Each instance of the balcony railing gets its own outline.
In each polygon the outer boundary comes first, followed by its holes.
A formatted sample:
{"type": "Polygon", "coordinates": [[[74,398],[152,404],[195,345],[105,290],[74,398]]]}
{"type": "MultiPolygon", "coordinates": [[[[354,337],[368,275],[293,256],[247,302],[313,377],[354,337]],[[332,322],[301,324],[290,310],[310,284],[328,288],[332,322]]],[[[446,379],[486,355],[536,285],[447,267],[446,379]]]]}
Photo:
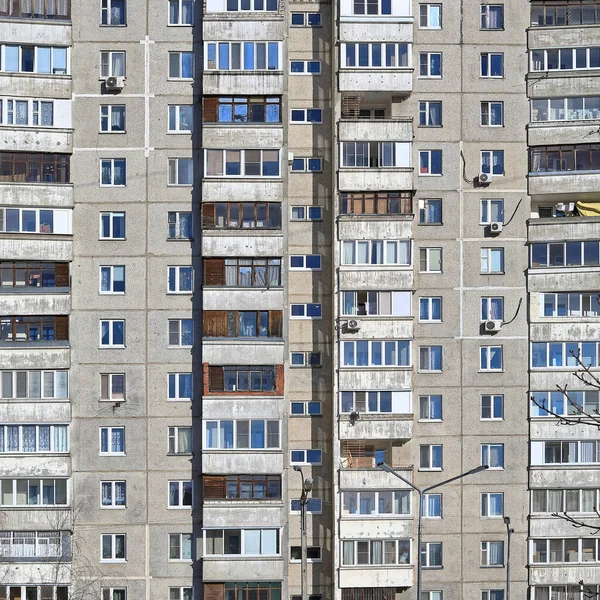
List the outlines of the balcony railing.
{"type": "Polygon", "coordinates": [[[0,18],[30,19],[53,20],[70,20],[70,0],[0,0],[0,18]]]}

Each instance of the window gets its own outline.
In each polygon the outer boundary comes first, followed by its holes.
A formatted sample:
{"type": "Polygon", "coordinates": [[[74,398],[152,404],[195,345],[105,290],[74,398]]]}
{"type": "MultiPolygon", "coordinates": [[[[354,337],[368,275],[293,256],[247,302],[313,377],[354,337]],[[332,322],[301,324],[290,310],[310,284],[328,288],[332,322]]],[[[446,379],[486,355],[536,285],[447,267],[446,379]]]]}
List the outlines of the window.
{"type": "Polygon", "coordinates": [[[193,105],[172,105],[168,107],[168,129],[169,133],[191,133],[193,128],[193,105]]]}
{"type": "Polygon", "coordinates": [[[410,501],[411,497],[411,490],[364,491],[346,491],[342,492],[342,517],[355,517],[374,516],[389,517],[393,515],[411,515],[411,509],[410,501]]]}
{"type": "Polygon", "coordinates": [[[192,212],[168,212],[168,240],[188,240],[192,239],[192,234],[193,230],[192,225],[192,212]]]}
{"type": "Polygon", "coordinates": [[[290,304],[290,319],[321,319],[322,315],[322,306],[319,302],[319,304],[290,304]]]}
{"type": "Polygon", "coordinates": [[[168,293],[191,293],[193,290],[193,268],[190,266],[176,266],[168,268],[168,293]]]}
{"type": "Polygon", "coordinates": [[[420,410],[419,419],[423,421],[442,421],[442,395],[426,395],[424,396],[419,396],[420,410]]]}
{"type": "Polygon", "coordinates": [[[428,493],[423,495],[422,506],[422,518],[442,518],[442,495],[438,493],[428,493]]]}
{"type": "Polygon", "coordinates": [[[427,372],[430,371],[442,371],[442,346],[423,346],[419,348],[419,371],[427,372]]]}
{"type": "Polygon", "coordinates": [[[112,373],[110,374],[101,374],[101,391],[100,400],[125,401],[125,374],[121,373],[121,374],[112,373]]]}
{"type": "Polygon", "coordinates": [[[207,529],[203,530],[204,538],[204,556],[233,556],[237,555],[256,556],[280,556],[280,530],[275,528],[267,529],[207,529]]]}
{"type": "Polygon", "coordinates": [[[341,214],[347,215],[370,214],[412,214],[412,192],[344,192],[340,193],[341,205],[341,214]]]}
{"type": "Polygon", "coordinates": [[[488,320],[503,320],[504,317],[503,306],[504,297],[481,297],[481,321],[484,322],[488,320]]]}
{"type": "Polygon", "coordinates": [[[68,398],[68,371],[51,371],[17,370],[13,371],[9,370],[0,371],[1,398],[4,399],[16,398],[21,399],[41,399],[68,398]]]}
{"type": "Polygon", "coordinates": [[[168,400],[192,400],[193,396],[193,378],[192,373],[169,373],[168,378],[168,400]]]}
{"type": "Polygon", "coordinates": [[[277,392],[276,384],[280,383],[276,378],[276,367],[271,365],[263,366],[254,365],[250,366],[215,366],[211,365],[209,369],[209,391],[241,392],[245,393],[252,392],[277,392]]]}
{"type": "Polygon", "coordinates": [[[321,402],[315,401],[298,401],[296,402],[291,402],[290,409],[290,414],[293,416],[318,416],[322,414],[321,402]]]}
{"type": "MultiPolygon", "coordinates": [[[[126,600],[127,596],[127,588],[107,587],[102,587],[101,590],[102,596],[102,600],[126,600]]],[[[48,599],[51,600],[51,597],[48,599]]]]}
{"type": "Polygon", "coordinates": [[[323,110],[319,108],[309,108],[305,109],[290,109],[290,123],[295,124],[311,124],[315,123],[318,124],[322,123],[322,116],[323,110]]]}
{"type": "MultiPolygon", "coordinates": [[[[249,287],[268,288],[281,286],[281,259],[274,259],[231,258],[233,259],[204,259],[203,263],[204,285],[209,286],[242,287],[249,287]]],[[[298,257],[291,256],[291,261],[298,257]]]]}
{"type": "Polygon", "coordinates": [[[194,0],[169,0],[169,15],[168,24],[171,26],[190,26],[194,24],[194,0]]]}
{"type": "Polygon", "coordinates": [[[500,4],[481,4],[481,29],[489,30],[496,29],[504,29],[504,5],[500,4]]]}
{"type": "Polygon", "coordinates": [[[600,118],[600,97],[596,96],[590,97],[579,97],[536,99],[531,99],[531,122],[562,121],[588,120],[600,118]]]}
{"type": "Polygon", "coordinates": [[[423,297],[419,299],[419,322],[442,322],[442,297],[423,297]]]}
{"type": "Polygon", "coordinates": [[[481,444],[481,465],[487,465],[491,469],[504,469],[504,444],[498,444],[490,443],[490,444],[481,444]]]}
{"type": "Polygon", "coordinates": [[[392,366],[407,367],[411,366],[410,345],[410,341],[406,340],[379,341],[369,340],[359,340],[357,341],[342,341],[342,366],[367,367],[377,367],[392,366]]]}
{"type": "Polygon", "coordinates": [[[0,453],[43,453],[47,452],[58,453],[67,453],[69,450],[69,430],[68,425],[0,425],[0,453]]]}
{"type": "Polygon", "coordinates": [[[409,266],[411,263],[411,240],[359,240],[357,241],[342,241],[342,265],[380,265],[409,266]]]}
{"type": "Polygon", "coordinates": [[[193,587],[169,587],[169,600],[193,600],[193,587]]]}
{"type": "Polygon", "coordinates": [[[68,341],[69,337],[69,317],[65,315],[55,316],[34,316],[13,316],[0,318],[0,341],[13,343],[34,342],[61,341],[68,341]]]}
{"type": "Polygon", "coordinates": [[[188,454],[192,453],[192,427],[168,427],[168,454],[188,454]]]}
{"type": "Polygon", "coordinates": [[[180,79],[191,80],[194,76],[194,63],[193,52],[169,52],[169,79],[180,79]]]}
{"type": "Polygon", "coordinates": [[[576,358],[578,356],[582,363],[586,366],[595,367],[599,365],[598,356],[598,348],[596,342],[574,342],[536,342],[532,343],[531,357],[531,366],[534,368],[548,368],[577,367],[579,363],[576,358]]]}
{"type": "MultiPolygon", "coordinates": [[[[307,499],[306,509],[307,513],[318,514],[322,514],[322,499],[312,497],[307,499]]],[[[290,502],[290,513],[301,513],[301,507],[300,500],[292,499],[290,502]]]]}
{"type": "Polygon", "coordinates": [[[100,294],[125,294],[125,265],[120,265],[118,266],[100,266],[100,294]]]}
{"type": "Polygon", "coordinates": [[[442,127],[442,103],[438,101],[421,101],[419,104],[419,125],[425,127],[442,127]]]}
{"type": "Polygon", "coordinates": [[[101,11],[102,15],[102,25],[126,25],[126,0],[102,0],[102,7],[101,11]]]}
{"type": "Polygon", "coordinates": [[[504,206],[503,199],[492,199],[486,198],[481,200],[480,224],[487,225],[493,222],[498,222],[503,223],[504,217],[504,206]]]}
{"type": "MultiPolygon", "coordinates": [[[[282,338],[282,329],[283,311],[239,311],[205,310],[203,321],[203,333],[204,337],[220,338],[224,337],[231,338],[282,338]]],[[[305,307],[307,305],[292,305],[305,307]]]]}
{"type": "Polygon", "coordinates": [[[411,542],[407,539],[399,539],[395,540],[342,540],[342,567],[347,566],[378,565],[395,565],[410,564],[410,558],[411,542]]]}
{"type": "Polygon", "coordinates": [[[100,320],[100,347],[125,347],[125,320],[100,320]]]}
{"type": "Polygon", "coordinates": [[[321,27],[321,17],[320,13],[309,13],[291,12],[291,27],[321,27]]]}
{"type": "Polygon", "coordinates": [[[246,202],[242,203],[232,202],[219,202],[217,203],[202,203],[202,228],[207,229],[281,229],[281,202],[246,202]]]}
{"type": "Polygon", "coordinates": [[[101,63],[100,61],[101,71],[100,75],[102,79],[114,76],[126,76],[126,53],[122,51],[106,51],[101,53],[101,63]]]}
{"type": "Polygon", "coordinates": [[[442,248],[419,248],[420,264],[420,272],[425,273],[442,273],[442,248]]]}
{"type": "Polygon", "coordinates": [[[503,65],[503,59],[504,57],[502,53],[481,53],[481,67],[480,76],[486,78],[501,78],[504,76],[503,65]]]}
{"type": "Polygon", "coordinates": [[[321,255],[290,255],[290,270],[321,270],[321,255]]]}
{"type": "Polygon", "coordinates": [[[556,489],[537,489],[532,491],[532,512],[537,513],[562,513],[566,512],[571,513],[595,513],[599,490],[597,489],[570,489],[566,490],[556,489]]]}
{"type": "Polygon", "coordinates": [[[193,557],[192,545],[193,541],[193,535],[189,533],[178,533],[174,534],[169,534],[169,550],[168,561],[191,561],[193,557]]]}
{"type": "MultiPolygon", "coordinates": [[[[15,1],[2,5],[2,9],[0,12],[0,16],[5,17],[36,19],[70,20],[70,15],[69,10],[70,6],[68,2],[63,2],[57,3],[53,0],[40,0],[37,4],[33,5],[27,0],[15,0],[15,1]]],[[[66,590],[66,588],[58,588],[61,590],[66,590]]],[[[26,597],[23,593],[21,597],[26,597]]]]}
{"type": "Polygon", "coordinates": [[[70,155],[66,154],[35,153],[19,152],[8,152],[0,151],[0,182],[14,182],[41,183],[45,184],[52,183],[70,183],[70,155]]]}
{"type": "Polygon", "coordinates": [[[290,367],[296,368],[301,367],[316,368],[322,366],[321,353],[319,352],[312,352],[309,351],[305,352],[290,352],[290,367]]]}
{"type": "Polygon", "coordinates": [[[303,450],[290,450],[290,464],[305,465],[321,465],[322,461],[322,450],[307,449],[303,450]]]}
{"type": "Polygon", "coordinates": [[[531,173],[560,173],[567,172],[596,170],[600,169],[600,144],[582,144],[582,145],[535,147],[530,150],[530,164],[529,168],[531,173]]]}
{"type": "Polygon", "coordinates": [[[100,212],[100,239],[125,239],[125,212],[100,212]]]}
{"type": "Polygon", "coordinates": [[[4,479],[0,480],[1,490],[1,505],[5,507],[12,506],[68,506],[68,479],[33,479],[4,479]]]}
{"type": "MultiPolygon", "coordinates": [[[[481,595],[481,600],[504,600],[504,590],[482,590],[481,595]]],[[[536,588],[537,590],[537,585],[536,588]]]]}
{"type": "MultiPolygon", "coordinates": [[[[307,546],[307,562],[311,563],[322,562],[322,546],[307,546]]],[[[302,556],[301,546],[290,546],[290,563],[296,563],[301,562],[301,554],[302,556]]]]}
{"type": "Polygon", "coordinates": [[[125,455],[125,427],[100,427],[100,455],[125,455]]]}
{"type": "Polygon", "coordinates": [[[72,232],[71,215],[71,209],[66,209],[0,208],[0,231],[8,233],[24,233],[57,234],[70,235],[72,232]]]}
{"type": "MultiPolygon", "coordinates": [[[[555,4],[551,2],[539,1],[532,2],[531,9],[531,26],[554,26],[569,25],[592,24],[600,23],[600,14],[597,13],[598,4],[597,0],[590,0],[582,4],[577,0],[575,1],[568,1],[555,4]]],[[[576,592],[579,593],[579,587],[576,592]]]]}
{"type": "Polygon", "coordinates": [[[69,264],[60,262],[0,261],[0,289],[9,290],[13,288],[70,288],[69,264]]]}
{"type": "Polygon", "coordinates": [[[322,207],[318,206],[291,206],[290,221],[322,221],[322,207]]]}
{"type": "Polygon", "coordinates": [[[440,568],[443,566],[442,561],[442,542],[429,542],[421,544],[421,560],[423,568],[440,568]]]}
{"type": "Polygon", "coordinates": [[[260,96],[248,97],[241,96],[229,97],[212,97],[206,96],[203,100],[203,122],[246,124],[244,123],[281,123],[281,97],[260,96]]]}
{"type": "Polygon", "coordinates": [[[291,165],[290,169],[292,173],[305,172],[322,172],[322,158],[316,157],[304,157],[302,158],[294,158],[291,165]]]}
{"type": "Polygon", "coordinates": [[[126,481],[101,481],[101,508],[124,508],[126,505],[126,481]]]}
{"type": "Polygon", "coordinates": [[[125,119],[126,109],[124,105],[100,105],[100,132],[125,132],[125,119]]]}
{"type": "Polygon", "coordinates": [[[383,168],[406,167],[410,166],[409,145],[405,142],[374,142],[355,141],[351,142],[341,142],[341,167],[348,168],[383,168]]]}
{"type": "Polygon", "coordinates": [[[481,420],[503,420],[503,395],[481,395],[481,420]]]}
{"type": "Polygon", "coordinates": [[[277,0],[227,0],[226,5],[226,11],[233,12],[238,11],[265,12],[263,11],[274,12],[278,11],[278,5],[277,0]]]}
{"type": "Polygon", "coordinates": [[[290,75],[321,75],[321,61],[315,60],[291,60],[290,63],[290,75]]]}
{"type": "Polygon", "coordinates": [[[345,316],[356,316],[354,315],[367,316],[376,315],[411,316],[412,292],[370,291],[360,291],[353,291],[341,292],[342,306],[341,313],[345,316]]]}
{"type": "Polygon", "coordinates": [[[582,410],[587,413],[595,415],[599,408],[598,404],[599,400],[598,398],[599,392],[596,390],[568,390],[568,399],[563,392],[557,391],[536,391],[531,393],[531,417],[547,417],[552,416],[543,408],[548,408],[557,415],[576,415],[582,410]]]}
{"type": "Polygon", "coordinates": [[[0,47],[0,52],[2,52],[3,62],[2,66],[0,70],[4,72],[31,73],[61,75],[65,75],[69,74],[67,55],[67,47],[36,46],[32,45],[2,44],[0,47]]]}
{"type": "Polygon", "coordinates": [[[500,176],[504,175],[504,151],[500,150],[495,150],[491,151],[481,151],[481,169],[483,173],[491,173],[494,175],[500,176]]]}
{"type": "Polygon", "coordinates": [[[280,439],[280,424],[278,420],[269,420],[256,419],[252,420],[212,420],[203,422],[205,434],[203,448],[210,449],[232,450],[237,449],[277,449],[281,448],[280,439]]]}
{"type": "Polygon", "coordinates": [[[411,403],[411,392],[407,390],[403,391],[343,391],[340,396],[341,402],[341,413],[345,414],[349,414],[353,412],[364,413],[384,414],[397,413],[399,414],[412,412],[411,403]]]}
{"type": "Polygon", "coordinates": [[[419,176],[438,176],[442,175],[442,150],[424,150],[419,152],[419,176]]]}
{"type": "Polygon", "coordinates": [[[281,476],[277,475],[230,475],[226,476],[203,476],[204,495],[204,499],[249,500],[281,499],[281,476]]]}
{"type": "Polygon", "coordinates": [[[168,185],[174,186],[193,185],[193,158],[170,158],[168,161],[168,185]]]}
{"type": "Polygon", "coordinates": [[[421,600],[443,600],[443,592],[441,591],[423,591],[421,594],[421,600]]]}
{"type": "Polygon", "coordinates": [[[481,493],[481,517],[496,518],[501,518],[503,515],[503,493],[481,493]]]}
{"type": "Polygon", "coordinates": [[[442,29],[442,4],[419,4],[420,14],[420,28],[435,29],[442,29]]]}
{"type": "Polygon", "coordinates": [[[206,177],[280,177],[280,150],[245,150],[205,150],[205,167],[206,177]]]}
{"type": "Polygon", "coordinates": [[[482,346],[480,349],[480,371],[503,371],[503,350],[502,346],[482,346]]]}
{"type": "Polygon", "coordinates": [[[101,159],[101,186],[126,186],[126,159],[122,158],[117,158],[113,159],[101,159]]]}
{"type": "Polygon", "coordinates": [[[492,127],[504,125],[504,102],[481,102],[481,125],[492,127]]]}
{"type": "Polygon", "coordinates": [[[539,293],[540,317],[596,317],[600,316],[600,292],[585,292],[581,293],[539,293]]]}
{"type": "Polygon", "coordinates": [[[193,319],[169,319],[168,323],[169,327],[169,346],[193,346],[194,341],[193,328],[193,319]]]}
{"type": "Polygon", "coordinates": [[[185,508],[192,507],[193,497],[193,490],[192,481],[168,481],[168,488],[169,492],[168,497],[168,508],[185,508]]]}
{"type": "Polygon", "coordinates": [[[442,470],[442,445],[420,445],[420,470],[442,470]]]}
{"type": "Polygon", "coordinates": [[[504,545],[502,541],[485,541],[481,542],[480,565],[484,567],[500,567],[504,566],[504,545]]]}
{"type": "Polygon", "coordinates": [[[419,225],[442,225],[442,199],[419,199],[419,225]]]}
{"type": "Polygon", "coordinates": [[[442,53],[436,52],[425,52],[419,54],[419,71],[420,77],[435,78],[442,78],[442,53]]]}
{"type": "Polygon", "coordinates": [[[101,534],[101,562],[124,562],[126,559],[126,534],[101,534]]]}
{"type": "Polygon", "coordinates": [[[598,241],[575,241],[575,242],[537,243],[531,244],[531,264],[532,268],[545,267],[599,266],[600,262],[600,250],[598,241]]]}
{"type": "Polygon", "coordinates": [[[280,62],[281,42],[255,42],[246,41],[242,42],[205,42],[205,70],[210,71],[216,70],[225,71],[276,71],[281,69],[280,62]]]}
{"type": "Polygon", "coordinates": [[[379,68],[393,68],[393,69],[409,67],[410,61],[410,44],[404,43],[341,43],[341,68],[366,68],[370,69],[379,68]]]}
{"type": "Polygon", "coordinates": [[[587,48],[585,47],[579,47],[575,48],[567,48],[540,50],[535,50],[531,51],[531,70],[536,72],[543,71],[566,70],[578,70],[597,69],[600,65],[600,48],[596,47],[587,48]]]}
{"type": "Polygon", "coordinates": [[[504,248],[481,248],[481,274],[504,274],[504,248]]]}
{"type": "MultiPolygon", "coordinates": [[[[55,125],[54,120],[54,101],[50,100],[43,100],[3,98],[0,101],[0,125],[36,126],[41,127],[52,127],[55,125]]],[[[57,101],[57,105],[62,105],[62,101],[57,101]]]]}
{"type": "Polygon", "coordinates": [[[0,594],[3,594],[5,598],[10,598],[11,593],[15,598],[29,598],[33,599],[38,598],[39,593],[41,598],[48,598],[48,600],[67,600],[69,597],[69,587],[63,586],[41,585],[43,586],[27,585],[28,586],[0,585],[0,594]]]}

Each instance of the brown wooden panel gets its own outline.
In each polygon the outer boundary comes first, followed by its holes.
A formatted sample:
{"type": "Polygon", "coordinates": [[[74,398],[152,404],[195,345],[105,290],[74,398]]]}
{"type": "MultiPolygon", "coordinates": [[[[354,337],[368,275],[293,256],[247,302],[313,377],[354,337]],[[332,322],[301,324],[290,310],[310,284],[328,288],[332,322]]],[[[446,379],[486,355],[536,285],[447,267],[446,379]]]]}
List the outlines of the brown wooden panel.
{"type": "Polygon", "coordinates": [[[204,583],[204,595],[203,593],[204,600],[224,600],[224,584],[220,583],[204,583]]]}
{"type": "Polygon", "coordinates": [[[215,226],[215,203],[207,203],[202,205],[202,228],[213,229],[215,226]]]}
{"type": "Polygon", "coordinates": [[[55,283],[56,287],[69,287],[69,267],[68,263],[55,263],[55,283]]]}
{"type": "Polygon", "coordinates": [[[269,337],[283,337],[282,327],[283,315],[282,311],[269,311],[269,337]]]}
{"type": "Polygon", "coordinates": [[[203,316],[203,322],[204,336],[211,337],[227,337],[228,311],[211,311],[204,311],[203,316]]]}
{"type": "Polygon", "coordinates": [[[224,272],[224,259],[204,259],[204,284],[211,286],[215,286],[224,285],[225,281],[224,272]]]}
{"type": "Polygon", "coordinates": [[[219,499],[225,499],[225,476],[203,476],[204,498],[219,499]]]}
{"type": "Polygon", "coordinates": [[[203,100],[203,122],[218,122],[217,114],[218,108],[218,99],[215,97],[205,97],[203,100]]]}
{"type": "Polygon", "coordinates": [[[69,329],[68,316],[55,316],[55,340],[69,340],[69,329]]]}
{"type": "Polygon", "coordinates": [[[209,369],[209,391],[224,391],[224,379],[223,368],[219,366],[211,366],[209,369]]]}

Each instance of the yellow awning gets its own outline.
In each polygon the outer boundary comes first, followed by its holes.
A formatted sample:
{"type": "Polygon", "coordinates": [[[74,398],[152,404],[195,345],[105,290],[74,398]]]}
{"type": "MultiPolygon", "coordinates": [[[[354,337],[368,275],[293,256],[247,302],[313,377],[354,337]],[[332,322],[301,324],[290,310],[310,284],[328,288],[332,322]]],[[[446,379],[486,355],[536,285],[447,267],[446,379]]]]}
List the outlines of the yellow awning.
{"type": "Polygon", "coordinates": [[[600,216],[600,202],[585,202],[577,201],[576,205],[578,213],[583,216],[600,216]]]}

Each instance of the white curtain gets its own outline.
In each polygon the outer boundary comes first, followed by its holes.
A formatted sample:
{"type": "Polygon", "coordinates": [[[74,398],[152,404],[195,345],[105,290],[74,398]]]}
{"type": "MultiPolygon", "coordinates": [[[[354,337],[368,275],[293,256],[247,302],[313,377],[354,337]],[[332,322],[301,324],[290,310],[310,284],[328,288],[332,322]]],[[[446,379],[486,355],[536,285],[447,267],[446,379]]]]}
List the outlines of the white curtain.
{"type": "Polygon", "coordinates": [[[354,264],[354,242],[350,241],[344,241],[342,247],[342,264],[349,265],[354,264]]]}
{"type": "MultiPolygon", "coordinates": [[[[68,452],[67,435],[67,425],[54,425],[54,452],[68,452]]],[[[41,432],[40,434],[40,447],[41,445],[41,432]]]]}
{"type": "Polygon", "coordinates": [[[342,564],[346,566],[350,565],[354,565],[354,541],[344,541],[342,551],[343,554],[342,559],[342,564]]]}
{"type": "Polygon", "coordinates": [[[278,554],[278,530],[274,529],[264,529],[261,531],[262,545],[261,554],[266,555],[274,555],[278,554]]]}

